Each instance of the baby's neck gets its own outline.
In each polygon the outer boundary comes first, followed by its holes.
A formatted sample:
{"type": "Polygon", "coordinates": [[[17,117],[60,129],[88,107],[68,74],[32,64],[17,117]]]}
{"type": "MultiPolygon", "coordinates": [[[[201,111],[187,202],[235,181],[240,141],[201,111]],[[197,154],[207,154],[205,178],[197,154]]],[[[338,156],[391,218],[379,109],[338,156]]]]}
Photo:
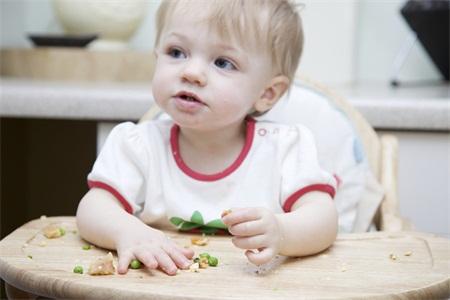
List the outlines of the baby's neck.
{"type": "Polygon", "coordinates": [[[185,128],[180,128],[179,139],[179,149],[181,156],[186,164],[192,169],[198,172],[209,174],[219,172],[231,165],[239,155],[245,143],[246,133],[246,126],[245,121],[235,126],[224,129],[208,131],[198,131],[185,128]]]}

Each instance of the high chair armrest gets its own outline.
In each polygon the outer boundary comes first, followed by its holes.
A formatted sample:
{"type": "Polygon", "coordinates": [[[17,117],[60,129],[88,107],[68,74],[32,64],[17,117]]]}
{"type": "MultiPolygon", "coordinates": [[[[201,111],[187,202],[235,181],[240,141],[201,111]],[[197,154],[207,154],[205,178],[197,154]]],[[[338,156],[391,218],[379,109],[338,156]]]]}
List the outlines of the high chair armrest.
{"type": "Polygon", "coordinates": [[[158,117],[162,112],[162,111],[158,105],[154,103],[152,105],[146,113],[140,118],[138,123],[141,123],[145,121],[152,120],[158,117]]]}
{"type": "Polygon", "coordinates": [[[395,231],[412,230],[414,229],[412,223],[406,219],[402,218],[399,213],[399,204],[397,188],[398,166],[398,140],[394,135],[388,134],[384,134],[380,136],[381,148],[381,164],[380,181],[385,191],[385,195],[380,208],[380,230],[385,231],[395,231]]]}

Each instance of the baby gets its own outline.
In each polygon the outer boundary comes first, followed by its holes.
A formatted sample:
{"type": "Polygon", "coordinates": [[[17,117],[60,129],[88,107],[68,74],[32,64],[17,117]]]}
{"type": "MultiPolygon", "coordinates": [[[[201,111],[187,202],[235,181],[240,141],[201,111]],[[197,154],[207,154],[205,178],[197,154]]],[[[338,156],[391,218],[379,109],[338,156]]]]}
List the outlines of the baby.
{"type": "Polygon", "coordinates": [[[257,121],[254,117],[263,114],[272,108],[289,88],[298,64],[303,44],[302,22],[291,0],[172,0],[162,2],[157,15],[156,64],[152,87],[155,102],[171,117],[171,120],[148,121],[137,125],[129,122],[118,125],[111,132],[88,178],[90,190],[80,202],[77,213],[77,225],[83,238],[99,246],[118,250],[118,273],[126,273],[131,259],[138,259],[149,269],[159,268],[170,275],[189,267],[194,253],[174,243],[156,228],[169,225],[180,230],[208,233],[227,231],[233,236],[232,241],[235,246],[244,250],[249,261],[257,265],[269,262],[275,255],[300,256],[313,254],[328,248],[337,236],[337,213],[332,199],[335,193],[336,179],[319,167],[313,136],[308,129],[300,125],[293,126],[257,121]],[[222,217],[223,210],[232,210],[222,217]]]}

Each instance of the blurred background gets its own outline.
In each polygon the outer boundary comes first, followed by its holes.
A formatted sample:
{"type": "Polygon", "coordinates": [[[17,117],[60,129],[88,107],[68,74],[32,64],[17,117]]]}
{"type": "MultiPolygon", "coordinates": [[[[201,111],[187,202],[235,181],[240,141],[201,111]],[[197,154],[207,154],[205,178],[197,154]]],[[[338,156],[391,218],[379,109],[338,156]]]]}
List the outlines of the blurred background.
{"type": "MultiPolygon", "coordinates": [[[[336,0],[330,1],[307,0],[299,2],[306,4],[302,13],[306,40],[305,50],[299,71],[327,84],[347,84],[370,81],[385,82],[391,79],[393,63],[398,52],[411,34],[411,30],[400,14],[400,10],[406,1],[402,0],[336,0]]],[[[65,32],[55,14],[51,0],[1,0],[1,47],[32,47],[31,41],[26,36],[31,33],[54,34],[65,32]]],[[[441,78],[439,72],[421,45],[418,45],[411,50],[410,56],[402,69],[401,78],[405,80],[432,80],[441,78]]],[[[129,41],[129,48],[136,50],[152,50],[154,38],[154,16],[160,0],[146,0],[146,16],[129,41]]]]}
{"type": "MultiPolygon", "coordinates": [[[[152,105],[151,84],[153,65],[152,49],[155,35],[154,19],[159,0],[0,0],[0,118],[1,140],[1,239],[28,221],[42,216],[74,215],[78,202],[87,190],[86,177],[106,136],[114,125],[125,120],[137,121],[152,105]]],[[[443,0],[304,0],[302,12],[305,34],[305,48],[299,69],[299,75],[318,81],[350,101],[379,133],[393,133],[399,140],[399,182],[400,214],[412,221],[416,229],[450,237],[449,211],[450,193],[450,98],[448,78],[449,0],[443,0]],[[401,13],[408,3],[412,9],[440,9],[444,12],[419,22],[416,32],[401,13]],[[442,55],[429,55],[435,50],[442,55]]]]}

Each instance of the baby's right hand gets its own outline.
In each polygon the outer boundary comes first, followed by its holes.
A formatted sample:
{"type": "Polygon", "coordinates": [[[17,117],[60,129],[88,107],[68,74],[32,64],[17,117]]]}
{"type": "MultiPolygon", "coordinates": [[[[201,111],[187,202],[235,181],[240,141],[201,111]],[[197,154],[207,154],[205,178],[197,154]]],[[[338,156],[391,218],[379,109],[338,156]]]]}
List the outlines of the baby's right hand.
{"type": "Polygon", "coordinates": [[[193,250],[184,248],[178,245],[167,237],[163,232],[147,226],[144,224],[138,228],[134,228],[133,232],[127,232],[127,234],[123,234],[116,239],[116,247],[118,254],[118,274],[125,274],[132,259],[137,259],[149,269],[155,269],[159,268],[169,275],[176,275],[178,268],[187,269],[191,263],[190,261],[194,254],[193,250]]]}

